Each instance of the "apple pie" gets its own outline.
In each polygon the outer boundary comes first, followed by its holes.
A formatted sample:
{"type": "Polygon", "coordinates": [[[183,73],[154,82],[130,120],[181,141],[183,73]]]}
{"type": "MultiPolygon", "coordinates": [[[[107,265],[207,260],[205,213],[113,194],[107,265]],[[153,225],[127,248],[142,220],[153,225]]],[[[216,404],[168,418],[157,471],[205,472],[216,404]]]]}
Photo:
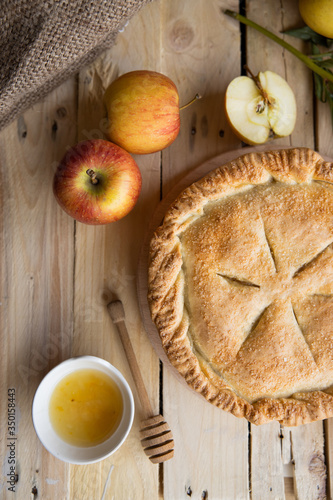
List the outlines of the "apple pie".
{"type": "Polygon", "coordinates": [[[333,416],[333,164],[326,161],[317,153],[307,148],[296,148],[259,153],[248,153],[216,169],[184,190],[167,210],[162,224],[155,232],[151,241],[148,277],[148,300],[152,318],[157,328],[165,351],[169,359],[192,388],[218,407],[255,424],[261,424],[274,420],[289,426],[303,424],[333,416]]]}

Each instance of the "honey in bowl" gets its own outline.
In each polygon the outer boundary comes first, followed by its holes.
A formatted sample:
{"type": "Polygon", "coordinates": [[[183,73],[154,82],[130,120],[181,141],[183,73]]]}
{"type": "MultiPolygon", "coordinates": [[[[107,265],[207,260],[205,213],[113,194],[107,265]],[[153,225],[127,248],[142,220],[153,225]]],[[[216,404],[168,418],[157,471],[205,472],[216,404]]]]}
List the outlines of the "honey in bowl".
{"type": "Polygon", "coordinates": [[[81,447],[94,446],[101,443],[110,437],[118,427],[123,413],[123,402],[120,390],[112,378],[103,372],[95,369],[79,369],[64,377],[56,386],[50,398],[49,413],[51,424],[58,436],[70,445],[81,447]]]}

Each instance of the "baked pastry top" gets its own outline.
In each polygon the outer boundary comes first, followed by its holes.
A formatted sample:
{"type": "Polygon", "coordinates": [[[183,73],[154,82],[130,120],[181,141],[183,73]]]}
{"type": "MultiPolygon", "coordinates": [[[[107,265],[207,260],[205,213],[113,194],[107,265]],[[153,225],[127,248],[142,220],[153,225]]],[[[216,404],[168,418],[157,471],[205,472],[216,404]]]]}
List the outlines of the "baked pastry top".
{"type": "Polygon", "coordinates": [[[306,148],[247,154],[216,169],[181,193],[168,210],[160,227],[156,230],[151,242],[148,278],[148,300],[153,320],[159,332],[163,346],[171,362],[185,378],[188,384],[215,405],[259,425],[274,419],[286,425],[297,425],[333,416],[333,164],[324,161],[318,153],[306,148]]]}

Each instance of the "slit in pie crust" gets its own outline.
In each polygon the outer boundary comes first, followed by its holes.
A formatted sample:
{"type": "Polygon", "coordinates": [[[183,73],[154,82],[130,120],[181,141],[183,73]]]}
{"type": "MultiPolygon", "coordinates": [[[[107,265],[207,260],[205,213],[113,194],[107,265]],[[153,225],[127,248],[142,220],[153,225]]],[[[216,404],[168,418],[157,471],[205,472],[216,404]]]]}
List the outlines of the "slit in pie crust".
{"type": "Polygon", "coordinates": [[[148,300],[152,318],[159,332],[164,349],[169,359],[193,389],[202,394],[208,401],[238,417],[244,417],[256,425],[275,420],[289,427],[333,416],[333,164],[325,161],[318,153],[304,147],[268,152],[246,154],[218,168],[184,190],[169,208],[160,227],[156,230],[151,242],[148,278],[148,300]]]}

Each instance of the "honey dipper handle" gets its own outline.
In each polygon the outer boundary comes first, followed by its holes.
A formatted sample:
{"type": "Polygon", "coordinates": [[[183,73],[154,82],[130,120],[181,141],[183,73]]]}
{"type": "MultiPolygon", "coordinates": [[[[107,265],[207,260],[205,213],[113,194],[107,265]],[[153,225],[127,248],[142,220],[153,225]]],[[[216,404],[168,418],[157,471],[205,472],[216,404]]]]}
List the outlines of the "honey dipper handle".
{"type": "Polygon", "coordinates": [[[123,306],[121,301],[117,300],[109,303],[107,307],[111,318],[113,322],[116,326],[126,355],[137,390],[144,413],[147,419],[152,416],[153,412],[141,374],[125,323],[125,315],[123,306]]]}

